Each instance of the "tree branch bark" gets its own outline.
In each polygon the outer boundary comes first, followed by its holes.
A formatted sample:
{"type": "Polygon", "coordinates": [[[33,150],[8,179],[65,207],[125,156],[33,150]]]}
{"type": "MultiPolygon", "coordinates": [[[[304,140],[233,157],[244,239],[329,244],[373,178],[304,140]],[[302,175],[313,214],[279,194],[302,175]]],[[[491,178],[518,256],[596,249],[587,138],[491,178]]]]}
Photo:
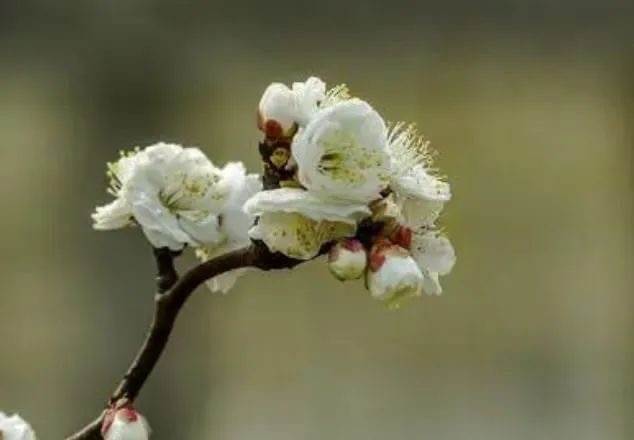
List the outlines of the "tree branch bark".
{"type": "MultiPolygon", "coordinates": [[[[157,278],[158,292],[155,296],[155,307],[154,316],[147,335],[137,355],[119,385],[109,399],[109,405],[116,405],[120,400],[134,401],[156,365],[167,344],[175,322],[182,307],[197,287],[210,278],[228,271],[240,268],[252,267],[264,270],[291,268],[301,264],[304,260],[296,260],[279,253],[271,253],[263,243],[255,242],[249,246],[222,255],[200,264],[187,272],[179,280],[173,264],[173,253],[164,249],[154,250],[159,273],[157,278]]],[[[102,438],[100,431],[104,412],[99,417],[65,440],[98,440],[102,438]]]]}

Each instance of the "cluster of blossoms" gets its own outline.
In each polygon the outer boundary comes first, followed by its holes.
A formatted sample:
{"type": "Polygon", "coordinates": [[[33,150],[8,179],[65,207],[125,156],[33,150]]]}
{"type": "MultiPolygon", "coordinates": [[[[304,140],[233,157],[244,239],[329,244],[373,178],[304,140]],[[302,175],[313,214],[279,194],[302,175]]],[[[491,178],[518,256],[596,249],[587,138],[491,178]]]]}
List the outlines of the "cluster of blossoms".
{"type": "MultiPolygon", "coordinates": [[[[456,256],[449,241],[437,228],[436,222],[445,204],[451,197],[449,185],[437,176],[432,167],[428,145],[412,125],[396,124],[388,127],[379,113],[363,100],[351,97],[344,85],[328,90],[321,79],[312,77],[291,87],[278,83],[271,84],[262,96],[258,110],[258,126],[265,136],[259,148],[265,165],[262,177],[246,173],[242,163],[230,163],[219,169],[198,149],[162,143],[123,154],[118,161],[109,165],[110,191],[115,198],[113,202],[97,209],[93,216],[95,228],[105,230],[138,225],[153,246],[179,252],[187,246],[194,248],[201,258],[208,259],[256,240],[264,243],[269,249],[295,259],[307,260],[329,251],[328,266],[339,280],[364,278],[371,295],[392,307],[398,307],[404,298],[441,292],[438,276],[450,273],[456,256]]],[[[212,289],[226,292],[234,283],[241,269],[217,276],[208,283],[212,289]]]]}
{"type": "Polygon", "coordinates": [[[302,83],[294,83],[291,88],[279,83],[271,84],[264,93],[259,106],[258,125],[265,135],[260,151],[270,152],[273,159],[265,163],[265,190],[248,200],[244,208],[247,213],[258,217],[257,223],[250,231],[251,237],[264,242],[271,249],[299,259],[313,258],[334,242],[329,253],[329,269],[339,280],[364,278],[372,296],[396,309],[404,298],[420,295],[422,291],[432,294],[441,294],[439,276],[450,272],[455,261],[454,251],[449,241],[435,225],[444,205],[451,197],[450,187],[433,171],[428,144],[417,132],[414,126],[400,123],[387,127],[382,117],[365,101],[351,97],[344,85],[327,91],[323,81],[313,77],[302,83]]]}

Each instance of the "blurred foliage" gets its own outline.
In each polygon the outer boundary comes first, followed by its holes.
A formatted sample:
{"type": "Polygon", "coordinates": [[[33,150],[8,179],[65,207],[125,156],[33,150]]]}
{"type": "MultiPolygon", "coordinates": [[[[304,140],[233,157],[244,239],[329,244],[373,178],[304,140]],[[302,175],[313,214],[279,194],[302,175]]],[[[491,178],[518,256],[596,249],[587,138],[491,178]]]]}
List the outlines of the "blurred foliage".
{"type": "Polygon", "coordinates": [[[89,215],[95,204],[106,202],[104,166],[121,149],[163,140],[201,146],[218,164],[235,158],[258,170],[255,107],[265,86],[274,79],[289,82],[316,73],[332,85],[343,81],[391,120],[416,121],[439,152],[438,166],[450,177],[455,195],[443,219],[460,257],[453,273],[444,280],[445,295],[421,300],[394,314],[370,299],[360,283],[339,284],[318,261],[287,273],[249,273],[227,297],[201,291],[185,309],[168,350],[139,402],[155,429],[155,439],[413,439],[630,439],[634,434],[633,229],[634,5],[621,1],[577,1],[321,2],[307,5],[281,0],[264,2],[66,1],[0,1],[0,159],[3,242],[0,305],[0,409],[21,412],[46,439],[62,437],[95,415],[136,351],[151,316],[154,268],[148,246],[136,230],[108,234],[92,232],[89,215]]]}

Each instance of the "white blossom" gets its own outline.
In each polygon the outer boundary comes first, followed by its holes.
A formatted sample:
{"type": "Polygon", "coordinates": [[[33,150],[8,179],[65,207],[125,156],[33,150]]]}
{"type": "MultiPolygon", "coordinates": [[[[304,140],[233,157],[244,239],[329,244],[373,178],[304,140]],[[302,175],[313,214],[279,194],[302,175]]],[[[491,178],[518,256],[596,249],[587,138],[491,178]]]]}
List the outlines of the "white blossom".
{"type": "Polygon", "coordinates": [[[424,284],[423,288],[427,294],[434,295],[438,295],[443,292],[439,281],[439,275],[445,275],[451,272],[456,260],[455,251],[449,239],[436,231],[415,231],[412,237],[410,252],[422,271],[424,278],[424,284]]]}
{"type": "Polygon", "coordinates": [[[298,169],[298,179],[309,191],[329,199],[337,198],[348,201],[366,203],[379,198],[382,190],[386,188],[389,178],[389,158],[387,154],[387,133],[384,121],[370,105],[360,99],[350,99],[338,102],[319,111],[302,131],[296,135],[292,144],[292,154],[298,169]]]}
{"type": "Polygon", "coordinates": [[[151,431],[148,424],[144,417],[134,409],[130,404],[121,408],[109,410],[106,415],[102,427],[102,433],[104,440],[148,440],[151,431]]]}
{"type": "Polygon", "coordinates": [[[324,220],[317,221],[297,213],[280,211],[278,212],[265,212],[260,215],[256,224],[249,232],[251,238],[263,241],[272,252],[280,252],[290,257],[305,260],[315,257],[319,252],[323,244],[335,239],[354,235],[357,226],[348,222],[340,222],[324,220]]]}
{"type": "Polygon", "coordinates": [[[0,411],[0,440],[37,440],[34,432],[30,425],[18,415],[16,414],[9,416],[0,411]]]}
{"type": "Polygon", "coordinates": [[[407,251],[401,246],[379,242],[374,245],[370,255],[370,263],[366,281],[372,297],[385,302],[389,308],[399,308],[403,300],[407,298],[421,295],[424,280],[420,268],[407,251]]]}
{"type": "Polygon", "coordinates": [[[174,144],[159,143],[123,156],[117,163],[110,165],[111,187],[110,192],[117,198],[111,204],[98,208],[93,216],[95,229],[113,229],[125,226],[133,221],[139,224],[148,239],[155,248],[168,247],[173,250],[180,250],[185,246],[218,245],[227,239],[221,228],[220,217],[224,211],[240,211],[230,204],[235,190],[244,187],[245,171],[242,163],[230,163],[222,169],[216,168],[199,149],[182,147],[174,144]]]}
{"type": "Polygon", "coordinates": [[[292,89],[281,83],[273,83],[268,86],[261,99],[258,108],[258,119],[260,128],[270,138],[289,137],[294,134],[298,126],[306,125],[319,108],[319,104],[325,99],[326,95],[325,83],[316,77],[310,77],[304,82],[296,82],[292,84],[292,89]]]}
{"type": "Polygon", "coordinates": [[[367,254],[361,242],[355,239],[345,239],[336,243],[329,252],[328,263],[329,271],[338,279],[343,281],[348,280],[352,280],[360,278],[364,274],[367,264],[367,254]]]}
{"type": "Polygon", "coordinates": [[[432,166],[432,155],[429,149],[429,143],[419,134],[414,125],[407,125],[400,123],[395,125],[389,130],[388,139],[388,150],[391,160],[390,187],[395,193],[403,215],[403,223],[413,228],[432,224],[437,218],[442,210],[444,203],[451,199],[450,185],[434,175],[432,166]]]}

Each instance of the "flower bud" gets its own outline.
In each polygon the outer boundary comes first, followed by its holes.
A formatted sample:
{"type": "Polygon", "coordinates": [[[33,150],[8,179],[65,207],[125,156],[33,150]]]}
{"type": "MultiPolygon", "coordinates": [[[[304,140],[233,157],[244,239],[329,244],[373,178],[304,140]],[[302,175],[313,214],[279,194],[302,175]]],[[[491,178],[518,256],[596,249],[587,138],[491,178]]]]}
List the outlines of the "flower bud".
{"type": "Polygon", "coordinates": [[[385,302],[389,308],[395,309],[400,307],[402,300],[415,296],[420,296],[423,283],[423,275],[415,261],[403,247],[391,243],[386,240],[378,240],[371,249],[369,269],[367,273],[367,285],[372,297],[385,302]]]}
{"type": "Polygon", "coordinates": [[[270,139],[277,139],[292,136],[297,128],[296,120],[297,110],[297,99],[293,91],[283,84],[279,83],[272,83],[265,91],[260,101],[258,109],[258,128],[265,133],[266,137],[270,139]]]}
{"type": "Polygon", "coordinates": [[[36,440],[35,434],[30,425],[19,416],[15,414],[9,417],[4,413],[0,411],[0,440],[36,440]]]}
{"type": "Polygon", "coordinates": [[[363,275],[367,265],[367,254],[361,242],[355,239],[345,239],[340,241],[330,250],[328,260],[328,267],[332,274],[338,279],[342,281],[357,279],[363,275]]]}
{"type": "Polygon", "coordinates": [[[148,440],[150,433],[149,425],[143,416],[135,410],[131,403],[127,403],[117,408],[113,408],[107,411],[102,425],[102,433],[104,440],[148,440]]]}

